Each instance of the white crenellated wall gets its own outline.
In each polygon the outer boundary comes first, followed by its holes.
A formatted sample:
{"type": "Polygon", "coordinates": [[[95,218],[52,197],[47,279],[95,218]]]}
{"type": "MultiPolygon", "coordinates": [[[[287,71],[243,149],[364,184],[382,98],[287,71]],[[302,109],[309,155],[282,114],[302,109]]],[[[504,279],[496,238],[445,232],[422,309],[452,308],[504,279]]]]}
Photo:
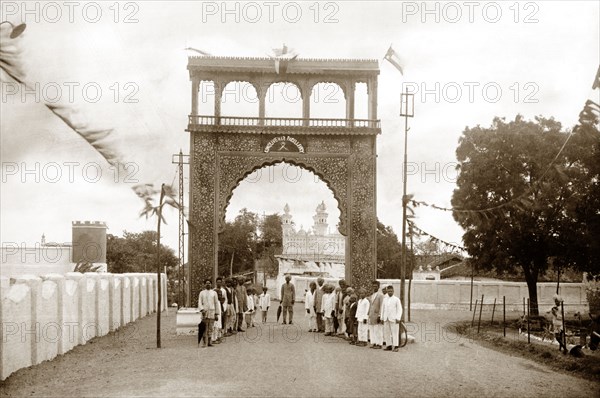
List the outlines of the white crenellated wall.
{"type": "MultiPolygon", "coordinates": [[[[63,275],[57,274],[50,274],[39,277],[26,275],[13,279],[0,276],[0,380],[4,380],[11,374],[17,370],[49,360],[67,352],[77,345],[84,344],[92,338],[105,335],[128,323],[157,311],[157,274],[138,274],[78,273],[70,272],[63,275]]],[[[162,273],[162,311],[167,307],[166,292],[167,283],[166,275],[162,273]]]]}

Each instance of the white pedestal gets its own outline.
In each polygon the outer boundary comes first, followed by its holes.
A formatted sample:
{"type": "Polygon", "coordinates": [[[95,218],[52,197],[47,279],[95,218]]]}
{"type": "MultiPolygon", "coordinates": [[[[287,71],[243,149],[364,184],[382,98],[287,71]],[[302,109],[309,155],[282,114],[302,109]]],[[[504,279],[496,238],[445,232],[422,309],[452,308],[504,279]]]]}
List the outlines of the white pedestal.
{"type": "Polygon", "coordinates": [[[198,324],[202,321],[202,316],[197,308],[181,308],[177,311],[176,322],[176,331],[177,335],[197,335],[198,331],[198,324]]]}

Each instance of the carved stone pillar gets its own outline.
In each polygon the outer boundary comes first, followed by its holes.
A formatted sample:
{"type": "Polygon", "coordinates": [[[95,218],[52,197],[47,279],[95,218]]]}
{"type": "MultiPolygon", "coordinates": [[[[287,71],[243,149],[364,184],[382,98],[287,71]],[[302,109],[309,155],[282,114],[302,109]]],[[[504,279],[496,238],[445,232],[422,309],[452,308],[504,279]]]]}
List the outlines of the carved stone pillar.
{"type": "Polygon", "coordinates": [[[310,101],[311,91],[312,87],[305,83],[300,87],[301,97],[302,95],[303,110],[302,114],[303,120],[303,126],[309,126],[310,112],[310,101]]]}
{"type": "Polygon", "coordinates": [[[215,98],[214,101],[214,108],[215,124],[219,125],[220,123],[221,111],[221,104],[222,98],[223,86],[222,82],[218,81],[214,81],[215,98]]]}
{"type": "Polygon", "coordinates": [[[347,123],[347,127],[353,127],[353,120],[355,116],[355,83],[356,82],[352,81],[347,84],[347,88],[345,93],[346,103],[346,119],[350,119],[347,123]]]}
{"type": "Polygon", "coordinates": [[[267,90],[261,85],[256,85],[255,88],[257,92],[257,96],[259,101],[259,115],[258,125],[264,125],[265,111],[265,99],[267,90]]]}
{"type": "Polygon", "coordinates": [[[192,104],[191,115],[196,116],[199,114],[199,102],[198,100],[200,81],[195,79],[192,82],[192,104]]]}
{"type": "Polygon", "coordinates": [[[217,135],[212,133],[193,133],[191,140],[192,145],[190,155],[190,220],[188,240],[189,251],[191,306],[196,307],[203,280],[207,278],[213,279],[217,246],[216,234],[218,229],[217,220],[217,208],[216,187],[218,186],[217,175],[217,135]]]}
{"type": "Polygon", "coordinates": [[[377,92],[378,92],[377,88],[378,82],[376,78],[374,79],[369,79],[367,86],[368,90],[369,103],[368,112],[368,118],[371,120],[377,120],[377,92]]]}
{"type": "Polygon", "coordinates": [[[349,190],[352,194],[349,199],[349,227],[350,231],[346,247],[346,277],[350,282],[352,286],[368,288],[376,275],[376,260],[377,256],[376,241],[376,152],[374,137],[354,137],[352,141],[352,145],[350,161],[350,185],[349,190]]]}

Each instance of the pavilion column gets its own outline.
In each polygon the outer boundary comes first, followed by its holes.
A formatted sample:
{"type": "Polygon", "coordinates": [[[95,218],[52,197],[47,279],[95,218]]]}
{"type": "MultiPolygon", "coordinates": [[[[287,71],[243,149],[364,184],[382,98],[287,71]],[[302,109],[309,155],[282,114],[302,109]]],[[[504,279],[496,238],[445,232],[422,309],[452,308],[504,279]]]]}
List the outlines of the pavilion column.
{"type": "Polygon", "coordinates": [[[300,89],[302,98],[303,108],[302,107],[303,126],[309,126],[310,112],[310,102],[311,88],[308,84],[304,84],[300,89]]]}
{"type": "Polygon", "coordinates": [[[223,87],[222,82],[218,81],[214,81],[215,99],[214,106],[214,110],[215,124],[218,125],[220,124],[222,95],[223,87]]]}
{"type": "MultiPolygon", "coordinates": [[[[192,93],[191,100],[192,98],[191,116],[198,116],[199,112],[199,103],[198,98],[200,81],[199,81],[195,79],[192,82],[192,93]]],[[[190,123],[198,123],[198,122],[197,118],[191,118],[190,123]]]]}
{"type": "Polygon", "coordinates": [[[347,86],[345,94],[346,104],[346,120],[348,118],[347,127],[353,127],[353,120],[355,116],[355,82],[351,81],[347,86]]]}
{"type": "MultiPolygon", "coordinates": [[[[368,89],[369,102],[368,113],[368,118],[371,120],[377,120],[377,86],[378,82],[376,78],[371,78],[373,79],[369,79],[367,87],[368,89]]],[[[374,127],[373,125],[369,127],[374,127]]]]}
{"type": "Polygon", "coordinates": [[[263,86],[259,87],[256,87],[257,94],[259,102],[259,115],[258,125],[264,125],[264,120],[266,111],[265,107],[265,103],[266,91],[263,86]]]}

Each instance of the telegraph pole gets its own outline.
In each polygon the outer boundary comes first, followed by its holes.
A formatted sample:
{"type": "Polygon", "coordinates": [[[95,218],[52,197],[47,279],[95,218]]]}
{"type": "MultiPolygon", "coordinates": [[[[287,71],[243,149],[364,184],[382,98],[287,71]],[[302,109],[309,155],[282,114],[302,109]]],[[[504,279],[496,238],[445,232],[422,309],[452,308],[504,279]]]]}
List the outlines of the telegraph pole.
{"type": "Polygon", "coordinates": [[[405,296],[406,262],[406,238],[407,206],[408,202],[407,191],[407,138],[409,129],[408,124],[408,117],[414,117],[414,94],[408,94],[408,88],[406,88],[405,93],[401,93],[401,103],[400,116],[405,118],[404,139],[404,151],[403,174],[403,185],[402,208],[402,235],[401,242],[402,246],[401,257],[401,268],[400,272],[401,276],[400,290],[400,294],[402,306],[402,321],[404,321],[405,315],[405,296]]]}
{"type": "MultiPolygon", "coordinates": [[[[178,308],[181,308],[183,300],[182,293],[182,284],[184,264],[184,237],[186,234],[184,230],[185,228],[184,205],[184,183],[183,164],[189,164],[189,155],[183,155],[181,148],[179,154],[172,155],[172,163],[178,165],[179,187],[178,186],[179,206],[179,240],[178,249],[179,262],[178,273],[178,308]]],[[[185,306],[189,308],[190,302],[190,288],[191,282],[189,266],[188,268],[188,291],[186,295],[186,302],[185,306]]]]}

